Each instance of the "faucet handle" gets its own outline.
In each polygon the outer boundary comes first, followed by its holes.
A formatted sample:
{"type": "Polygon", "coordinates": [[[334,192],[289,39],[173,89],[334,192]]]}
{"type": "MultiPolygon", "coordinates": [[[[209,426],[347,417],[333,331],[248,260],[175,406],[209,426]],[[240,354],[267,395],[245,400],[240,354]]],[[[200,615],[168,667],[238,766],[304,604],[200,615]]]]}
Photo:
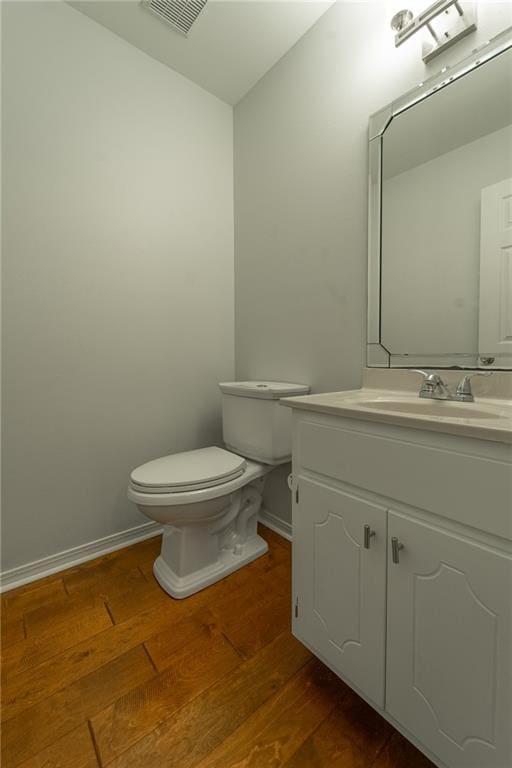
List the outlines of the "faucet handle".
{"type": "Polygon", "coordinates": [[[473,402],[474,398],[471,387],[471,379],[476,376],[481,376],[488,377],[492,375],[493,371],[481,371],[470,374],[464,375],[457,385],[456,392],[456,399],[467,402],[473,402]]]}

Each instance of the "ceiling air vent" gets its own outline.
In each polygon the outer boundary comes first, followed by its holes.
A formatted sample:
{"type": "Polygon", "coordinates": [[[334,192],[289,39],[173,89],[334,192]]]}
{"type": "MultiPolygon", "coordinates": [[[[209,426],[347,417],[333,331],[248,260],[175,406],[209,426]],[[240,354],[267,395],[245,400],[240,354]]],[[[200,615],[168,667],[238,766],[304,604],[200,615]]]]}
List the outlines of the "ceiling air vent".
{"type": "Polygon", "coordinates": [[[141,4],[154,14],[187,36],[189,32],[208,0],[142,0],[141,4]]]}

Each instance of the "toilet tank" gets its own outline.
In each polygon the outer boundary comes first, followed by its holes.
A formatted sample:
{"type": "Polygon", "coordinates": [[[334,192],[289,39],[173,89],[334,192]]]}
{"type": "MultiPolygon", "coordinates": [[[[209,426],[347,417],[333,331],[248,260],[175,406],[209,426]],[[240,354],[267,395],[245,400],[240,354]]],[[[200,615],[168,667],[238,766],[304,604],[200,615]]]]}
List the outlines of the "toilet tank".
{"type": "Polygon", "coordinates": [[[291,409],[279,405],[279,398],[307,394],[310,388],[306,385],[283,382],[257,381],[219,383],[222,394],[223,439],[227,448],[240,455],[267,464],[275,465],[287,462],[291,457],[291,425],[292,413],[291,409]]]}

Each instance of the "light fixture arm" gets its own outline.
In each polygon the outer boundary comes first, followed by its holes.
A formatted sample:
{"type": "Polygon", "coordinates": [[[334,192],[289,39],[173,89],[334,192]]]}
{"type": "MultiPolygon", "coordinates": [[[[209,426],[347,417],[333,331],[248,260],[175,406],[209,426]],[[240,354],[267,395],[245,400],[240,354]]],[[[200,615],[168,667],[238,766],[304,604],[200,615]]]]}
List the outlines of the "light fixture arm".
{"type": "Polygon", "coordinates": [[[395,46],[398,47],[424,27],[426,27],[434,40],[434,45],[422,56],[426,62],[468,34],[476,30],[476,23],[474,12],[471,8],[465,11],[458,0],[438,0],[413,18],[410,12],[402,11],[393,18],[392,27],[395,32],[395,46]],[[449,14],[453,7],[456,11],[456,16],[452,18],[453,28],[445,31],[442,35],[437,32],[433,25],[434,20],[442,14],[449,14]],[[399,16],[403,19],[407,18],[407,23],[399,25],[394,21],[399,16]]]}

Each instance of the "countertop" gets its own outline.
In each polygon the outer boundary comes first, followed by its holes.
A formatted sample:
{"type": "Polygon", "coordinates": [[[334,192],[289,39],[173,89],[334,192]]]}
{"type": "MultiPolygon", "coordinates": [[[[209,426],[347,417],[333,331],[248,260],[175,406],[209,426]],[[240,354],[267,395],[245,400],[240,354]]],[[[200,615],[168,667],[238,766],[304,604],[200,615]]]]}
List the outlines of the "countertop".
{"type": "Polygon", "coordinates": [[[420,399],[417,393],[401,390],[365,388],[361,389],[284,398],[280,400],[281,404],[288,407],[363,420],[390,424],[504,443],[512,443],[512,400],[504,399],[478,398],[472,403],[420,399]],[[430,409],[435,413],[412,413],[405,411],[399,412],[386,410],[385,401],[409,403],[414,407],[430,409]],[[455,407],[461,411],[461,415],[444,415],[442,410],[446,405],[455,407]],[[471,418],[471,410],[478,412],[488,412],[490,417],[471,418]],[[384,404],[379,408],[379,400],[384,404]]]}

